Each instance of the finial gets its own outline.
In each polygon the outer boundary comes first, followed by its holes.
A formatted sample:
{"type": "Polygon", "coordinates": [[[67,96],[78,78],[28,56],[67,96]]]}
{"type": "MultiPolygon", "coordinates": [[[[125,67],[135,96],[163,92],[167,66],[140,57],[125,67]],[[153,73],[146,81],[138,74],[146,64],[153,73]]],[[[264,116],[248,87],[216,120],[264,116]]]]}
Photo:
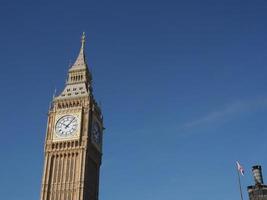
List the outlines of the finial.
{"type": "Polygon", "coordinates": [[[84,48],[85,42],[85,32],[83,32],[81,40],[82,44],[82,48],[84,48]]]}
{"type": "Polygon", "coordinates": [[[70,58],[69,61],[68,67],[71,68],[72,65],[71,60],[70,58]]]}
{"type": "Polygon", "coordinates": [[[53,95],[53,100],[56,96],[56,91],[57,93],[56,89],[55,87],[53,95]]]}
{"type": "Polygon", "coordinates": [[[56,96],[56,87],[53,94],[52,100],[49,104],[49,110],[52,110],[53,106],[53,102],[56,96]]]}

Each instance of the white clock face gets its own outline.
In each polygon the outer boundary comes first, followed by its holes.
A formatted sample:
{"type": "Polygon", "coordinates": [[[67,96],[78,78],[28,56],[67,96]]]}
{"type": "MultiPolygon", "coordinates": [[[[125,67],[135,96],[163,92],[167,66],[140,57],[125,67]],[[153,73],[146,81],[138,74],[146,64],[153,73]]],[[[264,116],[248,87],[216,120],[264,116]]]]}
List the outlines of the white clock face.
{"type": "Polygon", "coordinates": [[[55,129],[55,131],[57,135],[57,136],[62,137],[68,137],[74,135],[76,133],[78,126],[78,118],[72,115],[66,115],[62,117],[56,122],[55,129]]]}

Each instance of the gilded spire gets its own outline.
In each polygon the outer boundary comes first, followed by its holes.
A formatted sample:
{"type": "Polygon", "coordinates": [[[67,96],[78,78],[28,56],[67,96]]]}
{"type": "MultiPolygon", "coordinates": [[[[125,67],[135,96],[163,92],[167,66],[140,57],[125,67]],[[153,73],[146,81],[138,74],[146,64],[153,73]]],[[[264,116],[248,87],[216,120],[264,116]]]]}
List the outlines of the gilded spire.
{"type": "Polygon", "coordinates": [[[81,39],[81,46],[79,54],[75,62],[70,69],[70,71],[76,70],[79,69],[85,69],[87,68],[87,64],[86,62],[84,50],[85,44],[85,32],[83,32],[81,39]]]}

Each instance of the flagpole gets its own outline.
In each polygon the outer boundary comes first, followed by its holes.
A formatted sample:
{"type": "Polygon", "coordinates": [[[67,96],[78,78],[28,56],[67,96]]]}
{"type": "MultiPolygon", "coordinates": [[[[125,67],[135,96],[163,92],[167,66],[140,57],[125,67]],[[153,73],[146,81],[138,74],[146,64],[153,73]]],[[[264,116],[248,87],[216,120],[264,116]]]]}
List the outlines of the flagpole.
{"type": "Polygon", "coordinates": [[[239,187],[241,200],[243,200],[243,196],[241,184],[240,175],[239,171],[237,168],[238,179],[239,187]]]}

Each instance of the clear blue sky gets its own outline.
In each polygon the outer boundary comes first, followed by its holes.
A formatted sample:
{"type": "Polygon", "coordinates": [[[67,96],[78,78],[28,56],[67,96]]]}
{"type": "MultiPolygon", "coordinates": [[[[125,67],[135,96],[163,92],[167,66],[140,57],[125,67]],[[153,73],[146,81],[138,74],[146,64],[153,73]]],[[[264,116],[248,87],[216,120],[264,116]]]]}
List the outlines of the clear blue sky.
{"type": "Polygon", "coordinates": [[[251,165],[262,164],[264,175],[267,180],[267,46],[267,0],[203,0],[149,1],[145,0],[125,1],[121,0],[105,1],[51,1],[35,2],[14,0],[0,2],[0,65],[1,109],[0,122],[1,126],[0,165],[0,198],[7,200],[35,200],[39,198],[43,163],[43,145],[45,136],[48,106],[55,86],[60,91],[64,85],[70,60],[74,61],[79,51],[81,34],[84,30],[87,35],[86,53],[90,67],[93,73],[95,97],[101,102],[105,120],[104,154],[101,175],[100,200],[174,200],[178,199],[189,200],[220,200],[239,199],[235,162],[238,158],[245,168],[246,174],[242,181],[246,198],[245,187],[253,182],[250,171],[251,165]]]}

